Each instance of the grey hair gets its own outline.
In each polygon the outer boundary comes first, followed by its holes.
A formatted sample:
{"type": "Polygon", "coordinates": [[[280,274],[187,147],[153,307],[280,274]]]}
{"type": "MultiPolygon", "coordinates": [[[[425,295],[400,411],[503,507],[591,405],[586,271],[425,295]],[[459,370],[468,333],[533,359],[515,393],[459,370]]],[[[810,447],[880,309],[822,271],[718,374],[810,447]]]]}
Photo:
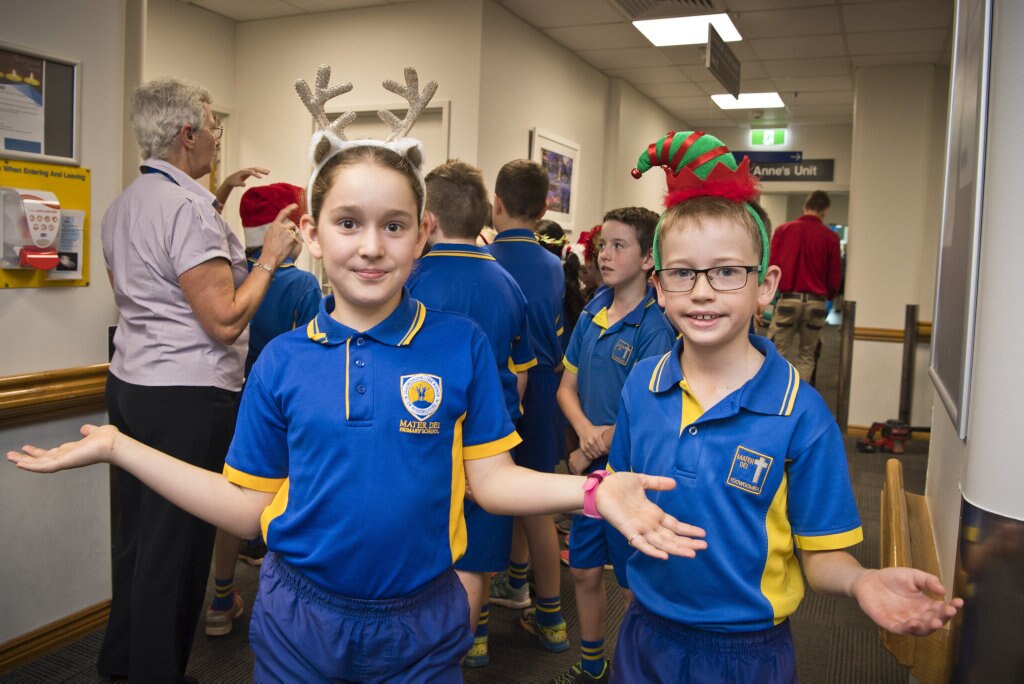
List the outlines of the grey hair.
{"type": "Polygon", "coordinates": [[[182,126],[189,125],[195,130],[202,128],[206,120],[202,104],[213,104],[209,90],[201,86],[184,82],[173,78],[161,78],[144,84],[134,91],[131,101],[130,119],[133,133],[138,144],[142,158],[166,159],[171,153],[175,139],[182,126]]]}

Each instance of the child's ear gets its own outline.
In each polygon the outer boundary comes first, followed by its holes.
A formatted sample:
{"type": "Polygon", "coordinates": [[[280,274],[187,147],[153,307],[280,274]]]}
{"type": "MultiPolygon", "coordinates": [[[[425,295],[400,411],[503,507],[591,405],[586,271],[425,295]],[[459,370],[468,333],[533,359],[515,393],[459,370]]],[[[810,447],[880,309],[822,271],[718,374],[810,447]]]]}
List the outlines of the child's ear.
{"type": "Polygon", "coordinates": [[[440,238],[439,223],[435,214],[428,210],[424,210],[422,220],[422,226],[427,232],[427,238],[428,242],[432,243],[440,238]]]}
{"type": "Polygon", "coordinates": [[[318,233],[316,224],[310,215],[304,214],[301,219],[299,225],[300,233],[311,254],[314,258],[322,258],[322,252],[318,240],[318,233]]]}
{"type": "Polygon", "coordinates": [[[649,249],[642,259],[642,270],[647,271],[651,271],[654,267],[653,254],[649,249]]]}
{"type": "Polygon", "coordinates": [[[658,278],[656,273],[652,273],[650,280],[653,281],[656,294],[656,300],[659,307],[663,310],[666,308],[666,298],[662,289],[659,278],[658,278]]]}
{"type": "Polygon", "coordinates": [[[436,217],[430,212],[424,211],[420,223],[417,238],[417,253],[422,253],[429,237],[432,231],[428,217],[433,218],[436,226],[436,217]]]}
{"type": "Polygon", "coordinates": [[[758,304],[763,307],[768,306],[774,299],[781,275],[781,269],[776,265],[769,266],[764,279],[759,285],[758,294],[758,304]]]}

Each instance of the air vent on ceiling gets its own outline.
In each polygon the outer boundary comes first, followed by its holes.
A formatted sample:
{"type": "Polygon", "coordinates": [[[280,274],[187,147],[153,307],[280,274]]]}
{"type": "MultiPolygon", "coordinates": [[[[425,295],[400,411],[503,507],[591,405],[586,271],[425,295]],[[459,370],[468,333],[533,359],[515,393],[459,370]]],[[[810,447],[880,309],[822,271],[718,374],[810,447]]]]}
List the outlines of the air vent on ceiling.
{"type": "Polygon", "coordinates": [[[715,6],[714,0],[612,0],[631,20],[644,20],[712,13],[718,11],[715,6]]]}

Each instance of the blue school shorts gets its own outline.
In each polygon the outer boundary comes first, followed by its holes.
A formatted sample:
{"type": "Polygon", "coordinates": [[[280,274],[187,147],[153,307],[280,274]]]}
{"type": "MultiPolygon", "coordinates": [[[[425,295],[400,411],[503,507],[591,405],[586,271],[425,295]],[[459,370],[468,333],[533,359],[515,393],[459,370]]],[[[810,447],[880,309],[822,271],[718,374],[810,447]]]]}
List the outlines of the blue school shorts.
{"type": "Polygon", "coordinates": [[[756,632],[724,633],[693,629],[655,615],[633,600],[621,624],[611,674],[612,683],[631,684],[638,682],[670,682],[681,684],[712,682],[756,682],[760,684],[788,684],[797,682],[793,641],[788,620],[768,629],[756,632]]]}
{"type": "Polygon", "coordinates": [[[622,535],[617,530],[604,520],[590,518],[582,515],[574,515],[569,538],[569,564],[571,568],[584,569],[602,567],[606,564],[612,564],[618,584],[621,588],[628,589],[626,577],[626,561],[633,550],[622,535]]]}
{"type": "Polygon", "coordinates": [[[566,448],[563,416],[558,406],[556,396],[560,380],[559,376],[553,369],[539,366],[528,369],[528,380],[523,402],[523,415],[517,423],[517,431],[523,442],[514,449],[513,455],[514,461],[519,465],[540,472],[553,473],[557,463],[564,458],[566,448]]]}
{"type": "Polygon", "coordinates": [[[250,643],[255,655],[254,681],[261,683],[330,681],[359,682],[463,682],[460,660],[473,643],[466,594],[454,571],[448,570],[412,596],[394,599],[367,600],[345,597],[325,589],[286,564],[277,554],[268,553],[261,568],[258,593],[250,624],[250,643]]]}
{"type": "Polygon", "coordinates": [[[455,562],[455,569],[468,572],[498,572],[508,569],[514,518],[510,516],[495,515],[488,512],[474,502],[465,500],[465,517],[467,532],[467,547],[464,556],[455,562]]]}

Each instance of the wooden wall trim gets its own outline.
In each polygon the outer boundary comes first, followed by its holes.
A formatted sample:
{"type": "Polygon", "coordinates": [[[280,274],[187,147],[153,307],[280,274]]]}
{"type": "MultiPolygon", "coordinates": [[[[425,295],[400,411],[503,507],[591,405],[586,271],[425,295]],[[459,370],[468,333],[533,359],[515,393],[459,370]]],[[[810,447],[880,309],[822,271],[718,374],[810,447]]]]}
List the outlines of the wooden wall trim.
{"type": "MultiPolygon", "coordinates": [[[[868,327],[858,327],[854,328],[854,339],[862,341],[894,342],[903,343],[904,339],[904,329],[899,329],[868,327]]],[[[931,338],[932,326],[932,322],[919,322],[917,327],[918,343],[930,343],[931,338]]]]}
{"type": "Polygon", "coordinates": [[[52,417],[56,413],[72,410],[102,410],[105,405],[104,397],[108,363],[10,376],[0,377],[0,427],[52,417]]]}
{"type": "MultiPolygon", "coordinates": [[[[862,438],[866,438],[869,430],[871,426],[859,425],[847,425],[846,436],[862,438]]],[[[911,440],[930,441],[930,432],[926,431],[912,431],[910,437],[911,440]]]]}
{"type": "Polygon", "coordinates": [[[105,625],[109,617],[110,601],[106,600],[16,638],[0,645],[0,674],[4,674],[75,641],[105,625]]]}

